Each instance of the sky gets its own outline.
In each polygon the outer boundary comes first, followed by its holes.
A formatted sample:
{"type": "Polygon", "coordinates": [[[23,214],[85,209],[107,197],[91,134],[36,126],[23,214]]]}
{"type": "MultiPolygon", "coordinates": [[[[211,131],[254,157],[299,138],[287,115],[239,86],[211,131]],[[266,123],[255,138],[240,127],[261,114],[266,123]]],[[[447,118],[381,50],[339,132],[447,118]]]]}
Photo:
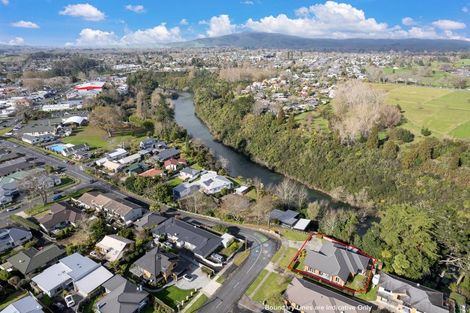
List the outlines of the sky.
{"type": "Polygon", "coordinates": [[[470,0],[337,0],[333,1],[295,0],[129,0],[0,0],[0,43],[14,45],[85,47],[122,46],[130,47],[149,46],[172,42],[224,35],[237,32],[255,31],[287,34],[311,38],[435,38],[470,40],[470,0]]]}

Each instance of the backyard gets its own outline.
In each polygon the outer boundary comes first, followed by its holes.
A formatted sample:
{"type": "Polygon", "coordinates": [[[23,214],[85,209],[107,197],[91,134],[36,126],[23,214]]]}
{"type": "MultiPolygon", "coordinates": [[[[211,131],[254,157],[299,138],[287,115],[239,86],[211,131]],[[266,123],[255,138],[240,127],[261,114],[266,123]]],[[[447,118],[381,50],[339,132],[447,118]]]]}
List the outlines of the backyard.
{"type": "Polygon", "coordinates": [[[184,301],[186,302],[191,296],[191,294],[196,290],[184,290],[179,288],[175,286],[171,286],[155,293],[154,294],[154,295],[165,303],[173,308],[177,308],[178,304],[179,304],[184,301]]]}

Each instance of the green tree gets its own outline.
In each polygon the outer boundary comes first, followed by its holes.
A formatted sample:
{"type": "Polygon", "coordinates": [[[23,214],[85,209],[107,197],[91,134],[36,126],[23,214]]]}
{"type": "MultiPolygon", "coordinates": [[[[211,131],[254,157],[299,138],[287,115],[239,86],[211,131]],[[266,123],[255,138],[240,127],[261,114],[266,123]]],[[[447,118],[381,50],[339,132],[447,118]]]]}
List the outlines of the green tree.
{"type": "Polygon", "coordinates": [[[391,160],[395,160],[397,158],[398,154],[399,147],[398,146],[395,142],[391,140],[387,140],[383,146],[382,155],[383,158],[391,160]]]}
{"type": "Polygon", "coordinates": [[[366,144],[369,149],[376,149],[379,145],[379,139],[378,137],[379,131],[377,126],[373,127],[370,133],[366,144]]]}
{"type": "Polygon", "coordinates": [[[107,227],[105,220],[103,218],[99,218],[93,222],[90,226],[90,229],[92,240],[96,242],[97,241],[101,239],[106,235],[108,230],[107,227]]]}
{"type": "Polygon", "coordinates": [[[129,239],[133,240],[135,236],[133,231],[132,228],[122,228],[118,233],[118,235],[123,237],[129,239]]]}
{"type": "Polygon", "coordinates": [[[431,268],[438,259],[437,250],[437,244],[431,234],[434,227],[434,219],[427,214],[425,208],[416,206],[406,205],[396,205],[386,209],[380,222],[380,236],[387,246],[385,247],[390,253],[391,257],[388,261],[396,274],[413,279],[419,279],[429,273],[431,268]]]}
{"type": "Polygon", "coordinates": [[[164,203],[168,203],[172,202],[172,191],[171,187],[164,183],[158,183],[154,188],[153,196],[156,201],[159,201],[164,203]]]}

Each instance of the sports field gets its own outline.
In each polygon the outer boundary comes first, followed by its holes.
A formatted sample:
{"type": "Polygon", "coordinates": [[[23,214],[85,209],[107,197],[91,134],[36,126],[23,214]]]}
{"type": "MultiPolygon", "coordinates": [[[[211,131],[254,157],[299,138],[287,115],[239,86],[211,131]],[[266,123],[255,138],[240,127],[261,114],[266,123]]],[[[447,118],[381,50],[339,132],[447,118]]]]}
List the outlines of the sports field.
{"type": "Polygon", "coordinates": [[[462,91],[449,89],[411,86],[390,84],[374,84],[373,86],[386,91],[386,103],[392,105],[399,104],[407,121],[403,126],[413,132],[416,136],[421,136],[420,132],[423,127],[429,128],[433,136],[440,137],[451,137],[470,140],[470,91],[462,91]]]}

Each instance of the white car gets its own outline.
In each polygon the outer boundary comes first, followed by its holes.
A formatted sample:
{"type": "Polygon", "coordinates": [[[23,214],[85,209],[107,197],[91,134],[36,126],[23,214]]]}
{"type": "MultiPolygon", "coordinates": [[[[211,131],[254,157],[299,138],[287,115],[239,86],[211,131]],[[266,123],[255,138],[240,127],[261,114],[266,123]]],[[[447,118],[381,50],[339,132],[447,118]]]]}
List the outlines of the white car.
{"type": "Polygon", "coordinates": [[[68,308],[70,308],[74,306],[75,304],[75,302],[72,295],[67,295],[64,299],[68,308]]]}

